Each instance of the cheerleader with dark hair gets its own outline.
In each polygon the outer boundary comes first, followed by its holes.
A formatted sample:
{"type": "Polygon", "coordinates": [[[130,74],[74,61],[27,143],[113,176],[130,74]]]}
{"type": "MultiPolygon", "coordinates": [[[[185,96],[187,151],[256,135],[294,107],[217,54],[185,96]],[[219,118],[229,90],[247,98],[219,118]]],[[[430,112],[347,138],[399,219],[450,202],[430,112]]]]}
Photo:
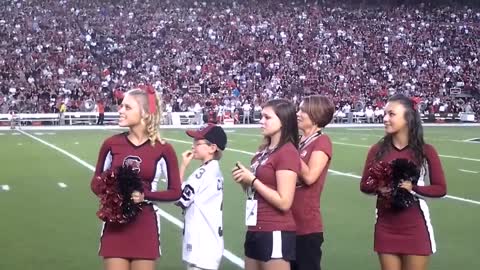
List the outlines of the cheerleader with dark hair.
{"type": "Polygon", "coordinates": [[[426,203],[426,198],[439,198],[445,196],[447,192],[446,183],[441,163],[438,154],[433,146],[424,142],[422,123],[414,101],[403,95],[395,95],[389,99],[385,109],[384,122],[386,134],[379,142],[371,147],[368,153],[360,185],[361,192],[377,196],[377,218],[374,235],[374,249],[378,254],[382,270],[427,270],[429,256],[437,251],[429,209],[426,203]]]}

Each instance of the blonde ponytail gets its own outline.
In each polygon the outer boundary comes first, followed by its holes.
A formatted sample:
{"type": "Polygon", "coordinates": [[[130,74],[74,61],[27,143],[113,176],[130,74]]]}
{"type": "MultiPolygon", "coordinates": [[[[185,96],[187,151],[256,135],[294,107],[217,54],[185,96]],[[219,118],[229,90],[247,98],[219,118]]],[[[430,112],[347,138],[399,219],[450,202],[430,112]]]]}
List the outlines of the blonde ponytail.
{"type": "Polygon", "coordinates": [[[156,113],[151,113],[149,109],[148,96],[147,92],[139,88],[135,88],[128,91],[126,94],[130,95],[136,98],[140,105],[143,110],[142,119],[146,127],[146,132],[152,146],[154,146],[157,141],[162,144],[166,142],[161,138],[159,128],[162,115],[162,106],[161,99],[157,93],[154,94],[155,98],[156,113]]]}
{"type": "Polygon", "coordinates": [[[146,125],[148,137],[152,146],[154,146],[156,141],[158,141],[163,144],[164,142],[160,135],[160,131],[159,128],[162,115],[162,107],[161,100],[158,94],[155,94],[156,113],[145,112],[145,116],[144,120],[146,125]]]}

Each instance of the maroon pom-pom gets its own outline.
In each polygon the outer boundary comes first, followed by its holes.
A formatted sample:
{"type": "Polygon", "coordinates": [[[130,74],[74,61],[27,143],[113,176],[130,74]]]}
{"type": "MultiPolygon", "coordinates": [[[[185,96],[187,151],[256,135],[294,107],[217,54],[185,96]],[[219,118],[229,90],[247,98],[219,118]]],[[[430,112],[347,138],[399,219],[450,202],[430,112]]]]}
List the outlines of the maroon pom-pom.
{"type": "Polygon", "coordinates": [[[129,167],[119,167],[116,171],[110,170],[105,171],[100,177],[101,181],[100,182],[100,207],[96,215],[102,220],[106,222],[119,223],[127,223],[133,220],[141,210],[142,204],[135,204],[131,198],[132,192],[137,191],[143,192],[143,186],[137,172],[129,167]]]}
{"type": "Polygon", "coordinates": [[[391,202],[391,175],[392,171],[391,166],[389,163],[382,161],[374,161],[370,166],[369,171],[370,175],[366,182],[366,185],[370,185],[370,190],[377,192],[379,206],[385,208],[390,208],[391,202]]]}

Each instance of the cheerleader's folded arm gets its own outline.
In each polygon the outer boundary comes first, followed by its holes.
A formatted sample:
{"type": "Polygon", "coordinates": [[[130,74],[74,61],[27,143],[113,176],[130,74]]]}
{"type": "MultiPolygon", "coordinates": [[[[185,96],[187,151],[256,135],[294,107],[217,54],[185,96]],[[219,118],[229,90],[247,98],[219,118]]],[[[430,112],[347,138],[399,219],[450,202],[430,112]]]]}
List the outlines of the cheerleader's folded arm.
{"type": "Polygon", "coordinates": [[[102,181],[101,177],[102,173],[103,172],[111,167],[111,159],[109,158],[109,154],[111,150],[107,141],[105,141],[102,145],[99,152],[98,159],[96,165],[95,172],[92,178],[91,183],[91,189],[94,194],[98,196],[102,195],[102,181]]]}
{"type": "Polygon", "coordinates": [[[101,179],[100,176],[95,174],[92,179],[91,182],[91,189],[94,194],[98,197],[100,196],[102,192],[101,193],[100,183],[101,179]]]}
{"type": "Polygon", "coordinates": [[[169,145],[165,148],[165,153],[163,157],[166,162],[166,172],[163,174],[166,175],[167,181],[167,190],[161,191],[151,191],[147,189],[144,190],[145,200],[158,201],[177,201],[181,197],[182,193],[180,174],[177,157],[173,148],[169,145]]]}
{"type": "Polygon", "coordinates": [[[439,156],[435,149],[430,145],[426,144],[424,149],[427,160],[428,166],[428,178],[430,183],[424,183],[420,182],[414,186],[411,193],[419,197],[438,198],[444,197],[447,193],[447,187],[445,177],[439,156]]]}
{"type": "Polygon", "coordinates": [[[371,195],[376,195],[377,191],[378,185],[377,181],[371,178],[369,170],[370,166],[374,160],[377,146],[375,145],[370,148],[370,149],[367,156],[364,167],[361,180],[360,183],[360,189],[363,193],[371,195]]]}

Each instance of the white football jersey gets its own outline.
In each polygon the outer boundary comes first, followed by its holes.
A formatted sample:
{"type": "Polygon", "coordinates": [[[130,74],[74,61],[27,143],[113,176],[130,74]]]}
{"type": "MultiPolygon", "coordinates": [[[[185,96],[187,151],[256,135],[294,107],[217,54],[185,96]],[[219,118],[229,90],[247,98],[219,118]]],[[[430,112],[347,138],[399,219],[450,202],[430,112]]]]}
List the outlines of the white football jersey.
{"type": "Polygon", "coordinates": [[[182,185],[182,196],[176,204],[184,209],[184,225],[182,251],[182,257],[185,262],[192,264],[199,268],[208,269],[218,269],[223,253],[224,248],[222,212],[223,208],[223,179],[218,160],[211,160],[194,171],[182,185]]]}

